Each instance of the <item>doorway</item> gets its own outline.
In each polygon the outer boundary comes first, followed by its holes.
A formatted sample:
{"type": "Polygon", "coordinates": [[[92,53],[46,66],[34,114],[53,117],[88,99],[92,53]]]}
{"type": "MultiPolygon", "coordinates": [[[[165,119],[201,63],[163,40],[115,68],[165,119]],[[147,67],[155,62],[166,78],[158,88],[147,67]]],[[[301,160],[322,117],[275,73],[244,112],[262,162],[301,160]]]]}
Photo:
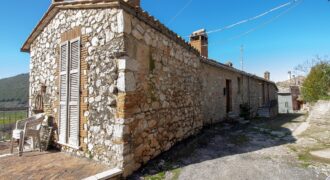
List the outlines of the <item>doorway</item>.
{"type": "Polygon", "coordinates": [[[227,78],[226,83],[226,112],[228,113],[232,111],[232,84],[231,80],[228,80],[227,78]]]}

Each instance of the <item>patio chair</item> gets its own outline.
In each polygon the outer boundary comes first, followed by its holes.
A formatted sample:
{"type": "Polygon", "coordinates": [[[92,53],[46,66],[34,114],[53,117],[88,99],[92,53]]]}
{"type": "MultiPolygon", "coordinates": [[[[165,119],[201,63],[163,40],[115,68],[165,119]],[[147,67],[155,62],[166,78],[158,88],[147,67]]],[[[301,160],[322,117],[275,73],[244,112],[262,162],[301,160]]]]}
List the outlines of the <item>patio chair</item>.
{"type": "Polygon", "coordinates": [[[37,114],[37,115],[30,117],[26,119],[22,120],[16,122],[16,127],[13,131],[11,142],[11,153],[13,153],[13,149],[14,141],[19,141],[19,145],[18,148],[19,152],[19,156],[21,156],[24,150],[25,139],[30,138],[31,140],[30,144],[32,147],[31,149],[35,150],[35,144],[37,140],[37,142],[39,146],[39,150],[41,151],[41,148],[40,143],[41,145],[40,136],[40,132],[42,123],[45,117],[45,114],[37,114]]]}

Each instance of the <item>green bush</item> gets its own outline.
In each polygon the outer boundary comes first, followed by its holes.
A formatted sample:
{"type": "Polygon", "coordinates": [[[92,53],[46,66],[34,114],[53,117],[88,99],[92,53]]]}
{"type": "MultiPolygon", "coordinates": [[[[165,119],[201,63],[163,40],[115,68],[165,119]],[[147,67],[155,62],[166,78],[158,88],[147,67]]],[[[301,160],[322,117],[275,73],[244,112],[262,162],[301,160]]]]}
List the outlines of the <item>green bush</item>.
{"type": "Polygon", "coordinates": [[[330,64],[326,62],[320,62],[312,68],[306,79],[303,84],[302,90],[302,94],[303,98],[306,102],[314,102],[320,99],[322,99],[329,96],[330,88],[330,64]]]}

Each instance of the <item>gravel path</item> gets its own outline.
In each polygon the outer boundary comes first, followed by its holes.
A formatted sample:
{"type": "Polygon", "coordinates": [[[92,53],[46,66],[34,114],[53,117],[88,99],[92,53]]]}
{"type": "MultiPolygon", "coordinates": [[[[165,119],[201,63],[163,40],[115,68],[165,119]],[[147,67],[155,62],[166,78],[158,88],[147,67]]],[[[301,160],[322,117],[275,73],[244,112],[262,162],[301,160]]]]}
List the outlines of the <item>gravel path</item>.
{"type": "Polygon", "coordinates": [[[249,179],[253,180],[264,179],[296,179],[302,180],[317,179],[324,180],[328,177],[324,172],[316,167],[307,165],[290,146],[297,143],[297,139],[292,136],[292,132],[300,126],[305,121],[306,117],[302,115],[282,115],[272,120],[256,120],[247,125],[235,125],[222,123],[203,130],[200,135],[188,139],[173,148],[148,164],[133,175],[129,179],[163,179],[206,180],[211,179],[232,180],[249,179]]]}

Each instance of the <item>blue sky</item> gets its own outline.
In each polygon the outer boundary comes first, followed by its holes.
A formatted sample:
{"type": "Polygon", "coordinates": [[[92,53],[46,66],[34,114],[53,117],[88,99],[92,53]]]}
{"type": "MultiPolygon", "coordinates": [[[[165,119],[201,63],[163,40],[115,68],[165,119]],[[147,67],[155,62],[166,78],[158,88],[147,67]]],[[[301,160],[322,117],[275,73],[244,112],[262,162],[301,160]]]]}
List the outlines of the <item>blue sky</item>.
{"type": "MultiPolygon", "coordinates": [[[[292,70],[295,66],[313,58],[317,55],[323,56],[330,55],[330,2],[327,0],[303,0],[302,3],[275,20],[271,20],[291,7],[286,7],[254,21],[244,24],[222,32],[214,33],[209,35],[210,47],[209,45],[210,57],[224,63],[228,61],[232,61],[235,67],[240,68],[240,47],[244,44],[244,63],[245,71],[261,76],[263,76],[263,72],[267,70],[271,72],[271,79],[275,81],[282,80],[287,78],[287,71],[292,70]],[[237,38],[233,38],[255,28],[256,30],[244,36],[237,38]],[[267,21],[271,22],[265,25],[267,21]]],[[[185,36],[196,30],[203,28],[210,30],[217,29],[257,15],[275,7],[290,1],[289,0],[197,0],[141,0],[143,8],[181,36],[185,36]],[[183,7],[187,7],[182,11],[183,7]]],[[[29,54],[20,52],[20,48],[35,26],[49,7],[50,1],[44,0],[35,3],[25,0],[12,0],[8,1],[4,1],[0,7],[0,18],[1,22],[0,35],[1,42],[0,45],[0,78],[11,76],[29,71],[29,54]]]]}

